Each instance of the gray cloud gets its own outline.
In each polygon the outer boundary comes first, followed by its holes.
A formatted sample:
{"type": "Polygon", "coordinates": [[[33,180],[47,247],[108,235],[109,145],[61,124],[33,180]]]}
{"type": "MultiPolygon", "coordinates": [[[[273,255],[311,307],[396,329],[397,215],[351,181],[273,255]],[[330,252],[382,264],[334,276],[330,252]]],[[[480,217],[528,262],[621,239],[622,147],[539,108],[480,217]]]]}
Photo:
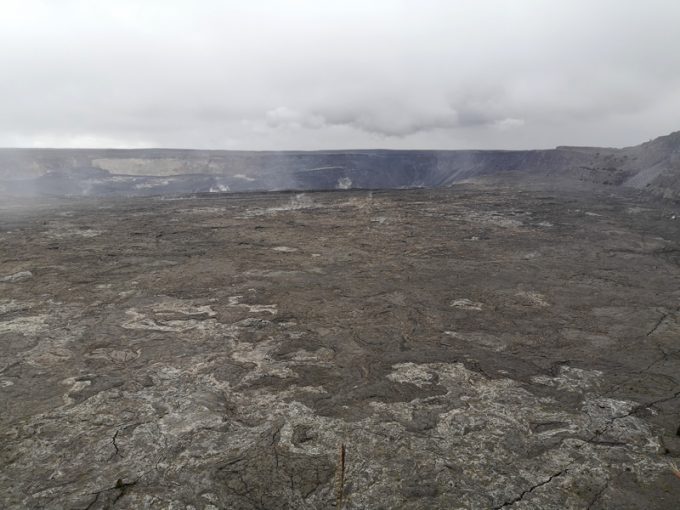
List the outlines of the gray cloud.
{"type": "Polygon", "coordinates": [[[652,0],[646,2],[502,0],[346,1],[246,1],[5,0],[0,21],[0,146],[148,146],[256,149],[296,149],[368,147],[417,148],[507,148],[548,147],[564,143],[628,145],[680,128],[680,2],[652,0]]]}

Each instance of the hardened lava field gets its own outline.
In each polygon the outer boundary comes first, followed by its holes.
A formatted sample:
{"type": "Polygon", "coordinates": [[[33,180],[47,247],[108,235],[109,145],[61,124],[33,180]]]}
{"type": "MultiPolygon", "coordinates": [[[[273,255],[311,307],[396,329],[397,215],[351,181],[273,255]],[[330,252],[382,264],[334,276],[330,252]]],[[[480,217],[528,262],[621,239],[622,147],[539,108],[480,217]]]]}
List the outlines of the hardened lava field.
{"type": "Polygon", "coordinates": [[[448,189],[375,192],[284,193],[117,199],[53,200],[45,204],[0,205],[0,500],[1,508],[149,509],[392,508],[677,509],[680,505],[680,481],[670,467],[680,459],[680,215],[675,204],[625,193],[545,191],[463,185],[448,189]]]}

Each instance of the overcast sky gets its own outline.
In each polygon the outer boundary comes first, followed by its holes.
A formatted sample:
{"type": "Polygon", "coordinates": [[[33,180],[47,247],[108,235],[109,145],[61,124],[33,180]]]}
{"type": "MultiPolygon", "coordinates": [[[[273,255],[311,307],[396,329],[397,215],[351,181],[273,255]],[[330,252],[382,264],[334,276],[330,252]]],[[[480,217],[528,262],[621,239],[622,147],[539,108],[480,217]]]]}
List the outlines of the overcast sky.
{"type": "Polygon", "coordinates": [[[170,0],[0,0],[0,146],[105,147],[171,147],[248,149],[387,148],[542,148],[563,144],[628,146],[680,129],[680,0],[411,0],[174,1],[170,0]]]}

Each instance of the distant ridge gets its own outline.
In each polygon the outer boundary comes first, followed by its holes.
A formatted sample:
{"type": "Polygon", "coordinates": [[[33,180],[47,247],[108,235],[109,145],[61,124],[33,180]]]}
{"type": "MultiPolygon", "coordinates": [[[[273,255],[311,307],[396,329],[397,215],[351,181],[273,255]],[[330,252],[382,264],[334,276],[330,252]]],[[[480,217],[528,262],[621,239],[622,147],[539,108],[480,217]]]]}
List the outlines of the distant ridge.
{"type": "Polygon", "coordinates": [[[177,149],[0,149],[0,194],[19,196],[35,195],[80,196],[128,196],[212,192],[367,188],[376,189],[450,186],[462,181],[547,182],[557,187],[571,184],[637,188],[668,198],[680,198],[680,130],[633,147],[617,148],[562,146],[547,150],[458,150],[448,151],[411,150],[234,151],[177,149]]]}

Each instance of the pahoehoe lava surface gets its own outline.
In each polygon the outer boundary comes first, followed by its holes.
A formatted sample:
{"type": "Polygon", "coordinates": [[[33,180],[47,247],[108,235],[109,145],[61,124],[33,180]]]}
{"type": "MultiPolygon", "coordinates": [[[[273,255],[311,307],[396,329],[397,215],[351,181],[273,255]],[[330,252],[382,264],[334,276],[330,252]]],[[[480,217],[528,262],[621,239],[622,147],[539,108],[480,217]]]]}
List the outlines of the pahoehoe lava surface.
{"type": "Polygon", "coordinates": [[[286,193],[59,201],[36,205],[3,203],[0,218],[0,432],[0,505],[4,508],[183,508],[334,508],[341,499],[343,508],[617,508],[676,509],[680,504],[680,483],[668,466],[680,456],[680,237],[677,205],[627,193],[524,190],[467,185],[447,189],[375,192],[286,193]],[[340,461],[341,444],[345,446],[344,473],[340,461]]]}

